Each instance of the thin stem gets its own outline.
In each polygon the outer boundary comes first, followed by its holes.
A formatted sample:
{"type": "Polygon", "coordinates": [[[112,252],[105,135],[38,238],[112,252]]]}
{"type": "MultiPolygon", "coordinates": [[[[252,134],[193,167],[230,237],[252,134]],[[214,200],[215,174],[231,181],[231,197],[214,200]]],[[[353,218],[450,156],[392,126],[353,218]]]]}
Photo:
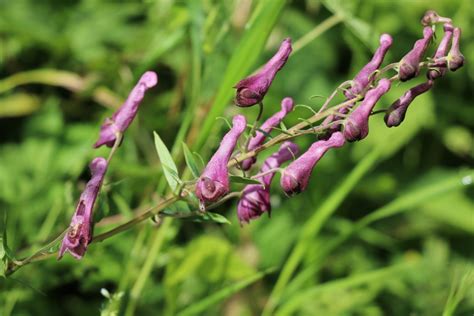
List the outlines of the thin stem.
{"type": "Polygon", "coordinates": [[[343,20],[343,17],[338,15],[333,15],[317,25],[315,28],[296,41],[293,46],[293,53],[295,53],[307,45],[326,31],[339,23],[343,20]]]}
{"type": "Polygon", "coordinates": [[[121,225],[115,228],[103,233],[93,237],[91,243],[96,242],[100,242],[113,236],[124,231],[149,218],[150,218],[154,215],[158,214],[159,211],[173,203],[177,201],[179,197],[173,196],[164,200],[160,203],[158,205],[154,206],[149,209],[144,213],[121,225]]]}
{"type": "Polygon", "coordinates": [[[119,132],[115,133],[116,139],[112,148],[110,152],[109,153],[107,160],[107,164],[108,166],[110,162],[116,151],[121,144],[121,143],[123,139],[123,133],[119,132]]]}

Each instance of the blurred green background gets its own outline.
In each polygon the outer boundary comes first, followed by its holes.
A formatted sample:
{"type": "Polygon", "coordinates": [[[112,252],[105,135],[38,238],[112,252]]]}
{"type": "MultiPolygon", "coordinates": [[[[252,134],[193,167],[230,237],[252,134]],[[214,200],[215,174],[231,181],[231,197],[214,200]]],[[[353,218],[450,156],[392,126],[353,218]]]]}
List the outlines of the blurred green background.
{"type": "MultiPolygon", "coordinates": [[[[390,33],[395,41],[384,63],[397,62],[423,33],[419,21],[426,9],[434,9],[463,29],[461,49],[467,61],[463,68],[437,81],[433,90],[415,100],[400,128],[386,129],[381,116],[372,118],[368,139],[327,154],[314,171],[308,191],[288,200],[276,183],[272,189],[273,218],[264,217],[241,228],[236,217],[236,201],[230,201],[215,211],[229,218],[232,225],[186,221],[165,221],[159,230],[151,221],[91,247],[81,262],[67,256],[58,262],[53,258],[25,266],[10,277],[0,279],[0,315],[262,315],[472,315],[474,308],[474,275],[472,262],[474,251],[474,190],[472,185],[474,160],[474,113],[472,88],[474,75],[473,6],[470,0],[391,1],[283,0],[188,1],[0,0],[0,209],[7,214],[7,244],[17,258],[25,257],[59,234],[68,225],[78,197],[89,176],[88,163],[96,155],[107,155],[108,149],[91,150],[101,123],[123,100],[145,69],[159,73],[159,85],[148,93],[111,166],[96,211],[96,220],[108,216],[94,228],[97,234],[111,228],[154,202],[165,187],[151,132],[158,131],[183,171],[182,141],[207,160],[227,125],[216,117],[243,113],[251,120],[258,109],[241,109],[231,105],[232,86],[267,60],[288,35],[295,42],[304,36],[318,35],[293,54],[265,97],[265,118],[278,109],[281,98],[291,95],[297,103],[317,108],[323,103],[313,95],[327,95],[341,82],[350,79],[369,60],[381,33],[390,33]]],[[[417,79],[393,87],[377,107],[384,108],[424,77],[417,79]]],[[[288,127],[311,115],[308,109],[300,106],[284,121],[288,127]]],[[[311,136],[296,141],[304,148],[315,138],[311,136]]]]}

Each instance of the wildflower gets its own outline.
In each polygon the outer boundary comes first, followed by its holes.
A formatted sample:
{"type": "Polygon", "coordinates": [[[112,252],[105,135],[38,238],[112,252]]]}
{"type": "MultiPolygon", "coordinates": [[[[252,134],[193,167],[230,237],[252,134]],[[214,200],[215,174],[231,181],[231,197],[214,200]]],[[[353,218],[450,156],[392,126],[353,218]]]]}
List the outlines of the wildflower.
{"type": "Polygon", "coordinates": [[[368,91],[364,99],[361,103],[349,116],[345,124],[343,132],[345,139],[351,142],[365,138],[368,134],[369,129],[368,124],[370,114],[375,105],[384,93],[385,94],[390,88],[391,84],[390,80],[383,78],[385,79],[381,79],[376,87],[368,91]]]}
{"type": "Polygon", "coordinates": [[[415,77],[419,74],[420,67],[419,64],[427,48],[429,43],[432,38],[434,33],[432,28],[427,26],[423,31],[423,38],[416,41],[412,50],[405,55],[401,60],[399,64],[399,77],[400,81],[406,81],[415,77]]]}
{"type": "Polygon", "coordinates": [[[97,157],[90,163],[89,167],[91,171],[91,178],[87,184],[85,189],[81,195],[74,214],[71,221],[70,227],[62,242],[57,259],[61,259],[65,252],[67,251],[77,259],[81,259],[83,257],[92,238],[92,232],[93,208],[101,186],[107,167],[107,160],[101,157],[97,157]]]}
{"type": "Polygon", "coordinates": [[[229,132],[223,138],[218,149],[208,163],[205,169],[198,180],[196,187],[196,194],[201,203],[201,207],[205,206],[205,202],[213,202],[218,200],[218,199],[229,192],[229,180],[227,164],[236,145],[237,141],[246,128],[246,120],[244,116],[240,115],[236,115],[233,119],[233,126],[229,132]]]}
{"type": "Polygon", "coordinates": [[[345,92],[345,96],[349,99],[355,98],[355,97],[366,89],[373,80],[374,78],[373,73],[379,68],[383,61],[384,57],[388,51],[391,46],[393,41],[391,36],[388,34],[382,34],[380,38],[380,45],[374,54],[372,60],[368,64],[364,66],[361,70],[355,77],[352,84],[351,88],[345,92]]]}
{"type": "MultiPolygon", "coordinates": [[[[273,172],[262,176],[262,185],[256,184],[247,185],[244,189],[237,208],[238,217],[240,222],[248,222],[252,219],[260,217],[264,212],[268,212],[269,216],[271,212],[270,195],[270,186],[275,173],[273,172]]],[[[279,168],[281,164],[291,159],[298,154],[298,149],[297,145],[288,141],[281,145],[278,151],[266,159],[259,173],[264,173],[276,168],[279,168]]]]}
{"type": "Polygon", "coordinates": [[[287,168],[283,172],[281,180],[281,186],[286,194],[291,196],[291,195],[299,193],[305,190],[308,184],[310,176],[315,165],[330,148],[338,148],[343,146],[345,142],[344,135],[340,132],[334,132],[328,140],[320,140],[312,144],[308,150],[293,162],[289,164],[287,168]]]}
{"type": "Polygon", "coordinates": [[[432,25],[436,23],[451,23],[451,19],[449,18],[439,16],[437,12],[433,10],[428,10],[424,15],[421,21],[421,24],[424,26],[428,26],[432,25]]]}
{"type": "MultiPolygon", "coordinates": [[[[270,133],[273,128],[279,125],[288,113],[292,111],[294,107],[294,103],[292,98],[288,97],[282,100],[281,105],[281,110],[266,120],[259,129],[256,133],[256,135],[250,139],[247,150],[251,151],[260,146],[264,142],[266,138],[266,134],[270,133]],[[260,132],[263,131],[264,133],[260,132]]],[[[250,169],[252,165],[256,162],[256,158],[252,157],[247,159],[242,162],[242,169],[246,170],[250,169]]]]}
{"type": "Polygon", "coordinates": [[[460,51],[459,44],[459,42],[461,34],[461,29],[457,27],[453,30],[453,34],[452,45],[447,58],[448,63],[448,67],[450,71],[455,71],[463,66],[464,62],[464,57],[460,51]]]}
{"type": "Polygon", "coordinates": [[[426,82],[418,85],[410,89],[401,97],[392,104],[385,115],[384,120],[387,127],[392,127],[400,125],[403,121],[408,107],[413,101],[416,97],[432,88],[433,84],[433,80],[429,80],[426,82]]]}
{"type": "Polygon", "coordinates": [[[137,113],[140,104],[144,97],[145,92],[156,85],[158,81],[157,73],[151,71],[147,71],[142,76],[137,84],[133,89],[124,103],[113,115],[111,118],[106,118],[101,128],[99,138],[94,145],[95,149],[105,144],[106,146],[111,147],[113,146],[119,134],[124,133],[133,120],[137,113]]]}
{"type": "Polygon", "coordinates": [[[242,107],[248,107],[260,103],[267,92],[276,74],[285,64],[292,50],[291,43],[291,39],[287,38],[282,43],[278,51],[263,67],[258,73],[242,80],[236,84],[235,88],[237,89],[235,101],[236,105],[242,107]]]}
{"type": "MultiPolygon", "coordinates": [[[[453,34],[453,27],[450,23],[446,23],[443,28],[444,30],[444,35],[433,57],[435,60],[446,56],[448,52],[449,45],[453,34]]],[[[437,69],[429,70],[427,74],[428,79],[433,80],[434,80],[442,76],[446,73],[446,70],[445,65],[444,67],[440,67],[437,69]]]]}

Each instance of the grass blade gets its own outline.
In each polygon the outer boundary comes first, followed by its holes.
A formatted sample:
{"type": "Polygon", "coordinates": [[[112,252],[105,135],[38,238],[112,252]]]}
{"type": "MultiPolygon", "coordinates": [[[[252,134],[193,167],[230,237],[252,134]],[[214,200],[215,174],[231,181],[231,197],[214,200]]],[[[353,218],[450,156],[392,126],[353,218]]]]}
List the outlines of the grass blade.
{"type": "Polygon", "coordinates": [[[255,274],[241,281],[224,288],[220,290],[200,301],[186,308],[177,314],[180,316],[195,315],[205,311],[227,298],[259,280],[268,274],[274,271],[274,269],[268,269],[268,270],[261,272],[255,274]]]}

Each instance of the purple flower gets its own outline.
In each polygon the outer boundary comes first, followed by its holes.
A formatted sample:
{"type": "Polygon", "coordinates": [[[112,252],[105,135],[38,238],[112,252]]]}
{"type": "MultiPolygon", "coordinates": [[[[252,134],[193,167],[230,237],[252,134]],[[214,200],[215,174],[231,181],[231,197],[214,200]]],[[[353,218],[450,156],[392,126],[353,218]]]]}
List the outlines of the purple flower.
{"type": "Polygon", "coordinates": [[[418,75],[420,69],[419,64],[427,48],[429,43],[433,36],[433,31],[431,27],[428,26],[423,29],[423,39],[417,40],[414,45],[413,49],[404,56],[401,60],[399,64],[399,77],[400,81],[406,81],[418,75]]]}
{"type": "Polygon", "coordinates": [[[305,190],[308,184],[310,176],[315,165],[330,148],[335,148],[342,147],[345,142],[344,135],[340,132],[334,132],[328,140],[321,140],[312,144],[309,149],[293,162],[289,164],[287,168],[283,172],[281,180],[281,186],[286,194],[290,196],[301,192],[305,190]]]}
{"type": "Polygon", "coordinates": [[[113,146],[119,133],[124,133],[133,120],[137,113],[140,104],[144,97],[145,92],[156,85],[158,81],[157,73],[150,71],[143,74],[136,86],[135,86],[122,106],[115,112],[111,118],[106,118],[101,128],[99,138],[93,148],[97,148],[105,144],[106,146],[111,147],[113,146]]]}
{"type": "Polygon", "coordinates": [[[447,58],[448,63],[448,67],[450,71],[455,71],[463,66],[464,62],[464,57],[460,51],[459,43],[461,34],[461,29],[457,27],[453,30],[453,34],[452,45],[447,58]]]}
{"type": "Polygon", "coordinates": [[[432,25],[436,23],[451,23],[451,20],[452,19],[439,16],[437,12],[433,10],[428,10],[424,15],[421,21],[421,24],[424,26],[428,26],[432,25]]]}
{"type": "Polygon", "coordinates": [[[65,252],[67,251],[77,259],[81,259],[83,257],[92,238],[92,230],[93,210],[96,199],[100,190],[101,185],[107,169],[107,160],[101,157],[97,157],[90,163],[89,167],[91,171],[91,178],[87,184],[85,189],[81,195],[74,214],[71,221],[70,227],[62,242],[57,259],[61,259],[65,252]]]}
{"type": "Polygon", "coordinates": [[[374,54],[372,60],[366,65],[360,71],[353,80],[351,88],[344,93],[347,98],[350,99],[355,98],[359,94],[364,91],[374,79],[373,73],[379,68],[383,61],[384,57],[388,51],[391,46],[393,41],[391,36],[388,34],[382,34],[380,38],[380,45],[374,54]]]}
{"type": "MultiPolygon", "coordinates": [[[[271,212],[270,195],[270,186],[275,173],[273,172],[262,176],[262,185],[254,184],[248,185],[244,188],[243,193],[237,208],[237,214],[240,222],[248,222],[252,219],[260,217],[264,212],[268,212],[269,216],[271,212]]],[[[291,159],[298,154],[298,149],[297,145],[288,141],[283,143],[278,151],[266,159],[259,173],[264,173],[276,168],[279,168],[281,164],[291,159]]]]}
{"type": "Polygon", "coordinates": [[[397,126],[401,124],[405,117],[406,112],[409,106],[416,97],[432,88],[433,84],[433,80],[429,80],[426,82],[418,85],[410,89],[401,97],[394,102],[387,111],[387,112],[384,118],[387,127],[392,127],[397,126]]]}
{"type": "Polygon", "coordinates": [[[346,140],[351,142],[365,138],[368,135],[369,127],[368,125],[369,117],[375,105],[381,97],[384,94],[390,89],[391,85],[390,80],[383,78],[385,79],[381,79],[376,87],[368,91],[364,99],[358,107],[350,114],[345,123],[344,129],[343,133],[346,140]]]}
{"type": "MultiPolygon", "coordinates": [[[[292,98],[288,97],[282,100],[281,105],[281,110],[266,120],[259,129],[266,133],[266,135],[260,131],[257,131],[255,136],[250,139],[247,150],[251,151],[264,143],[267,134],[271,132],[273,128],[279,125],[288,113],[292,111],[294,107],[294,103],[292,98]]],[[[247,159],[242,162],[242,169],[246,170],[250,169],[252,165],[256,162],[256,158],[252,157],[247,159]]]]}
{"type": "Polygon", "coordinates": [[[233,128],[225,135],[220,144],[220,146],[206,166],[197,183],[196,188],[196,194],[200,201],[202,206],[207,202],[213,202],[218,200],[218,199],[229,192],[229,178],[227,165],[238,139],[245,130],[246,126],[246,120],[244,116],[240,115],[236,115],[233,119],[233,128]]]}
{"type": "MultiPolygon", "coordinates": [[[[449,44],[450,44],[453,33],[453,27],[450,23],[446,23],[443,28],[444,30],[444,35],[433,57],[433,59],[438,59],[446,56],[448,52],[449,44]]],[[[429,70],[427,74],[428,79],[433,80],[434,80],[442,76],[446,73],[446,69],[445,66],[443,67],[439,67],[438,69],[434,70],[429,70]]]]}
{"type": "Polygon", "coordinates": [[[242,107],[248,107],[260,103],[267,92],[276,74],[285,64],[292,50],[291,43],[291,39],[287,38],[282,43],[278,51],[263,67],[257,74],[248,77],[237,83],[235,87],[237,90],[235,100],[236,105],[242,107]]]}

